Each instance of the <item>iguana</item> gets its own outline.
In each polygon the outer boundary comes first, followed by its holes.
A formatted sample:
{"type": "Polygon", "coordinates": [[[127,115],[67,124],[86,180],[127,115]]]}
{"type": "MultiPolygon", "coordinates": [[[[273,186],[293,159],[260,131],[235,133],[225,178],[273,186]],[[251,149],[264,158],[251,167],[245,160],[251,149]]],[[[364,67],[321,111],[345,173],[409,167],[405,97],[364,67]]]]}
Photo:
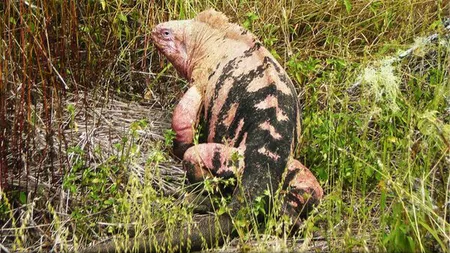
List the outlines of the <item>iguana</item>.
{"type": "MultiPolygon", "coordinates": [[[[324,195],[321,187],[309,170],[292,156],[300,135],[300,110],[295,88],[288,76],[281,66],[253,34],[238,25],[230,23],[225,15],[213,10],[206,10],[191,20],[171,21],[157,25],[152,32],[152,38],[156,47],[166,56],[180,74],[189,81],[190,87],[174,110],[172,121],[172,127],[176,134],[174,145],[174,153],[183,160],[183,166],[191,183],[201,181],[207,176],[229,177],[234,175],[233,168],[237,168],[246,201],[251,204],[270,187],[277,188],[282,181],[282,175],[287,167],[288,172],[284,188],[289,189],[287,207],[294,215],[304,209],[306,203],[315,203],[324,195]],[[205,122],[206,143],[193,145],[195,130],[201,117],[205,122]],[[231,157],[235,153],[243,157],[243,161],[237,162],[231,157]],[[306,195],[310,196],[309,200],[303,199],[306,195]]],[[[236,196],[230,205],[237,209],[241,204],[236,196]]]]}
{"type": "MultiPolygon", "coordinates": [[[[236,187],[230,204],[231,216],[236,215],[243,205],[251,205],[268,190],[276,190],[282,182],[286,196],[283,208],[285,212],[297,219],[299,215],[303,215],[323,197],[323,190],[311,172],[292,156],[300,136],[300,110],[296,91],[293,84],[283,68],[253,34],[236,24],[230,23],[224,14],[211,9],[199,13],[194,19],[164,22],[158,25],[152,30],[151,36],[155,46],[172,64],[179,74],[188,80],[190,87],[175,108],[172,120],[172,127],[176,134],[173,151],[175,155],[183,160],[183,167],[190,183],[202,181],[206,176],[231,177],[239,177],[241,188],[236,187]],[[194,136],[201,117],[205,123],[206,142],[194,146],[194,136]]],[[[197,229],[191,230],[191,248],[197,249],[201,248],[202,238],[214,238],[218,233],[213,229],[214,223],[207,218],[200,221],[197,229]]],[[[224,234],[231,234],[231,218],[225,214],[219,217],[220,226],[224,234]]],[[[186,245],[186,238],[178,237],[171,240],[171,245],[186,245]]],[[[149,251],[154,250],[148,242],[141,240],[141,249],[149,251]]]]}

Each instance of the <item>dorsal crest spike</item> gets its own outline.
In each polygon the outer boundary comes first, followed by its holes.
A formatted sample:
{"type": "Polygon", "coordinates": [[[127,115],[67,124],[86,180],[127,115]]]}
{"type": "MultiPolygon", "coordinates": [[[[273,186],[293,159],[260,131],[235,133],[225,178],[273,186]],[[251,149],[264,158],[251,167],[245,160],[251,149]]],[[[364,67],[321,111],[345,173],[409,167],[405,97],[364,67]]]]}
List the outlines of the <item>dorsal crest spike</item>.
{"type": "Polygon", "coordinates": [[[213,28],[218,29],[225,29],[230,25],[228,17],[226,16],[221,12],[215,11],[213,8],[206,10],[199,13],[195,18],[196,21],[202,22],[207,24],[213,28]]]}
{"type": "Polygon", "coordinates": [[[250,43],[258,41],[258,38],[251,33],[246,30],[238,25],[230,22],[227,16],[221,12],[219,12],[211,8],[207,10],[200,12],[193,20],[204,23],[210,26],[211,28],[225,32],[225,37],[231,39],[244,41],[250,43]]]}

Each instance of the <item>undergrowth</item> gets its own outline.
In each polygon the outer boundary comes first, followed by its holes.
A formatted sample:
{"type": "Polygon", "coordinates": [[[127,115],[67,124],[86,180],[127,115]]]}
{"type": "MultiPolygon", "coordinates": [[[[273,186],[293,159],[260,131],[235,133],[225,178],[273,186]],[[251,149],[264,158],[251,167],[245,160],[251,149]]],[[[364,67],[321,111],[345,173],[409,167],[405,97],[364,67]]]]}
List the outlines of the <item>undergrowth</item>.
{"type": "MultiPolygon", "coordinates": [[[[113,237],[117,247],[127,247],[135,236],[152,236],[163,230],[169,238],[183,227],[190,227],[205,196],[214,202],[215,216],[227,212],[229,196],[217,194],[219,185],[240,183],[213,179],[202,185],[186,186],[183,174],[169,152],[173,132],[153,114],[143,117],[135,111],[157,109],[168,115],[186,87],[186,82],[179,78],[170,64],[156,53],[148,36],[154,25],[165,20],[190,18],[202,10],[212,6],[256,34],[288,72],[298,89],[302,108],[302,137],[297,156],[318,178],[326,193],[324,200],[303,222],[297,233],[289,233],[293,221],[278,212],[281,204],[275,201],[272,209],[263,214],[263,225],[255,220],[235,219],[238,240],[227,240],[222,249],[238,247],[243,251],[280,250],[378,251],[395,252],[447,252],[450,247],[450,99],[449,62],[450,36],[444,20],[450,17],[449,1],[410,0],[343,1],[184,1],[172,0],[159,3],[152,1],[7,1],[0,2],[0,138],[0,251],[66,251],[83,248],[90,243],[113,237]],[[114,112],[115,97],[141,103],[125,113],[121,119],[109,118],[103,111],[114,112]],[[121,132],[103,131],[99,123],[121,132]],[[191,193],[193,188],[198,192],[215,192],[213,195],[191,193]]],[[[255,207],[248,207],[251,213],[265,212],[257,202],[255,207]]],[[[274,197],[276,188],[266,194],[274,197]]]]}

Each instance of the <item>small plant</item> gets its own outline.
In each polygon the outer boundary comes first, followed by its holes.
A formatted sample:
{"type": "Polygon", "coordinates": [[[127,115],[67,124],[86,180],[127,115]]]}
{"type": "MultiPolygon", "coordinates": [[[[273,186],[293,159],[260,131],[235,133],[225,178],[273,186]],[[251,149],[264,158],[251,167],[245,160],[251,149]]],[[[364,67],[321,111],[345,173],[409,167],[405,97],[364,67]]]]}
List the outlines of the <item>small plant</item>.
{"type": "Polygon", "coordinates": [[[11,206],[5,194],[0,189],[0,221],[5,222],[6,220],[6,219],[10,218],[11,212],[11,206]]]}
{"type": "Polygon", "coordinates": [[[172,130],[172,129],[168,129],[164,131],[164,139],[165,143],[164,141],[166,147],[168,148],[172,147],[173,143],[174,138],[175,140],[176,135],[175,131],[172,130]]]}
{"type": "Polygon", "coordinates": [[[245,15],[246,17],[246,18],[242,25],[243,27],[247,29],[252,30],[253,24],[259,18],[257,14],[253,12],[249,12],[245,15]]]}
{"type": "Polygon", "coordinates": [[[78,126],[76,122],[75,121],[76,112],[75,107],[73,104],[68,104],[66,108],[67,111],[70,117],[69,127],[75,130],[76,131],[78,131],[78,126]]]}
{"type": "Polygon", "coordinates": [[[113,156],[109,161],[110,164],[104,164],[100,165],[95,168],[87,167],[83,158],[82,159],[83,153],[80,149],[75,147],[71,150],[78,156],[77,161],[73,166],[71,171],[65,176],[63,183],[63,188],[70,192],[70,194],[77,197],[74,201],[73,208],[71,215],[78,227],[79,231],[87,231],[84,229],[93,228],[97,226],[95,219],[87,218],[90,214],[94,214],[108,209],[112,207],[117,203],[117,199],[120,195],[120,177],[121,173],[119,172],[120,166],[111,165],[119,161],[113,156]],[[110,179],[114,179],[113,183],[110,179]]]}

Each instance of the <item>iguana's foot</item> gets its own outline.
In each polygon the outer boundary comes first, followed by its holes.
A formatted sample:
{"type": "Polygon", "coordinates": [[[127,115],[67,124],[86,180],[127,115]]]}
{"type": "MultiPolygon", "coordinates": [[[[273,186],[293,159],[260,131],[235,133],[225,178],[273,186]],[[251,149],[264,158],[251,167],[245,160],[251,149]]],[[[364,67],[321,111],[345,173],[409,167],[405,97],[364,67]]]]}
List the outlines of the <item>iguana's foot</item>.
{"type": "Polygon", "coordinates": [[[297,227],[301,225],[301,218],[306,217],[313,207],[318,204],[323,197],[323,190],[316,178],[303,164],[296,160],[292,160],[289,165],[284,189],[286,189],[285,202],[283,206],[284,212],[294,219],[294,223],[297,227]]]}

